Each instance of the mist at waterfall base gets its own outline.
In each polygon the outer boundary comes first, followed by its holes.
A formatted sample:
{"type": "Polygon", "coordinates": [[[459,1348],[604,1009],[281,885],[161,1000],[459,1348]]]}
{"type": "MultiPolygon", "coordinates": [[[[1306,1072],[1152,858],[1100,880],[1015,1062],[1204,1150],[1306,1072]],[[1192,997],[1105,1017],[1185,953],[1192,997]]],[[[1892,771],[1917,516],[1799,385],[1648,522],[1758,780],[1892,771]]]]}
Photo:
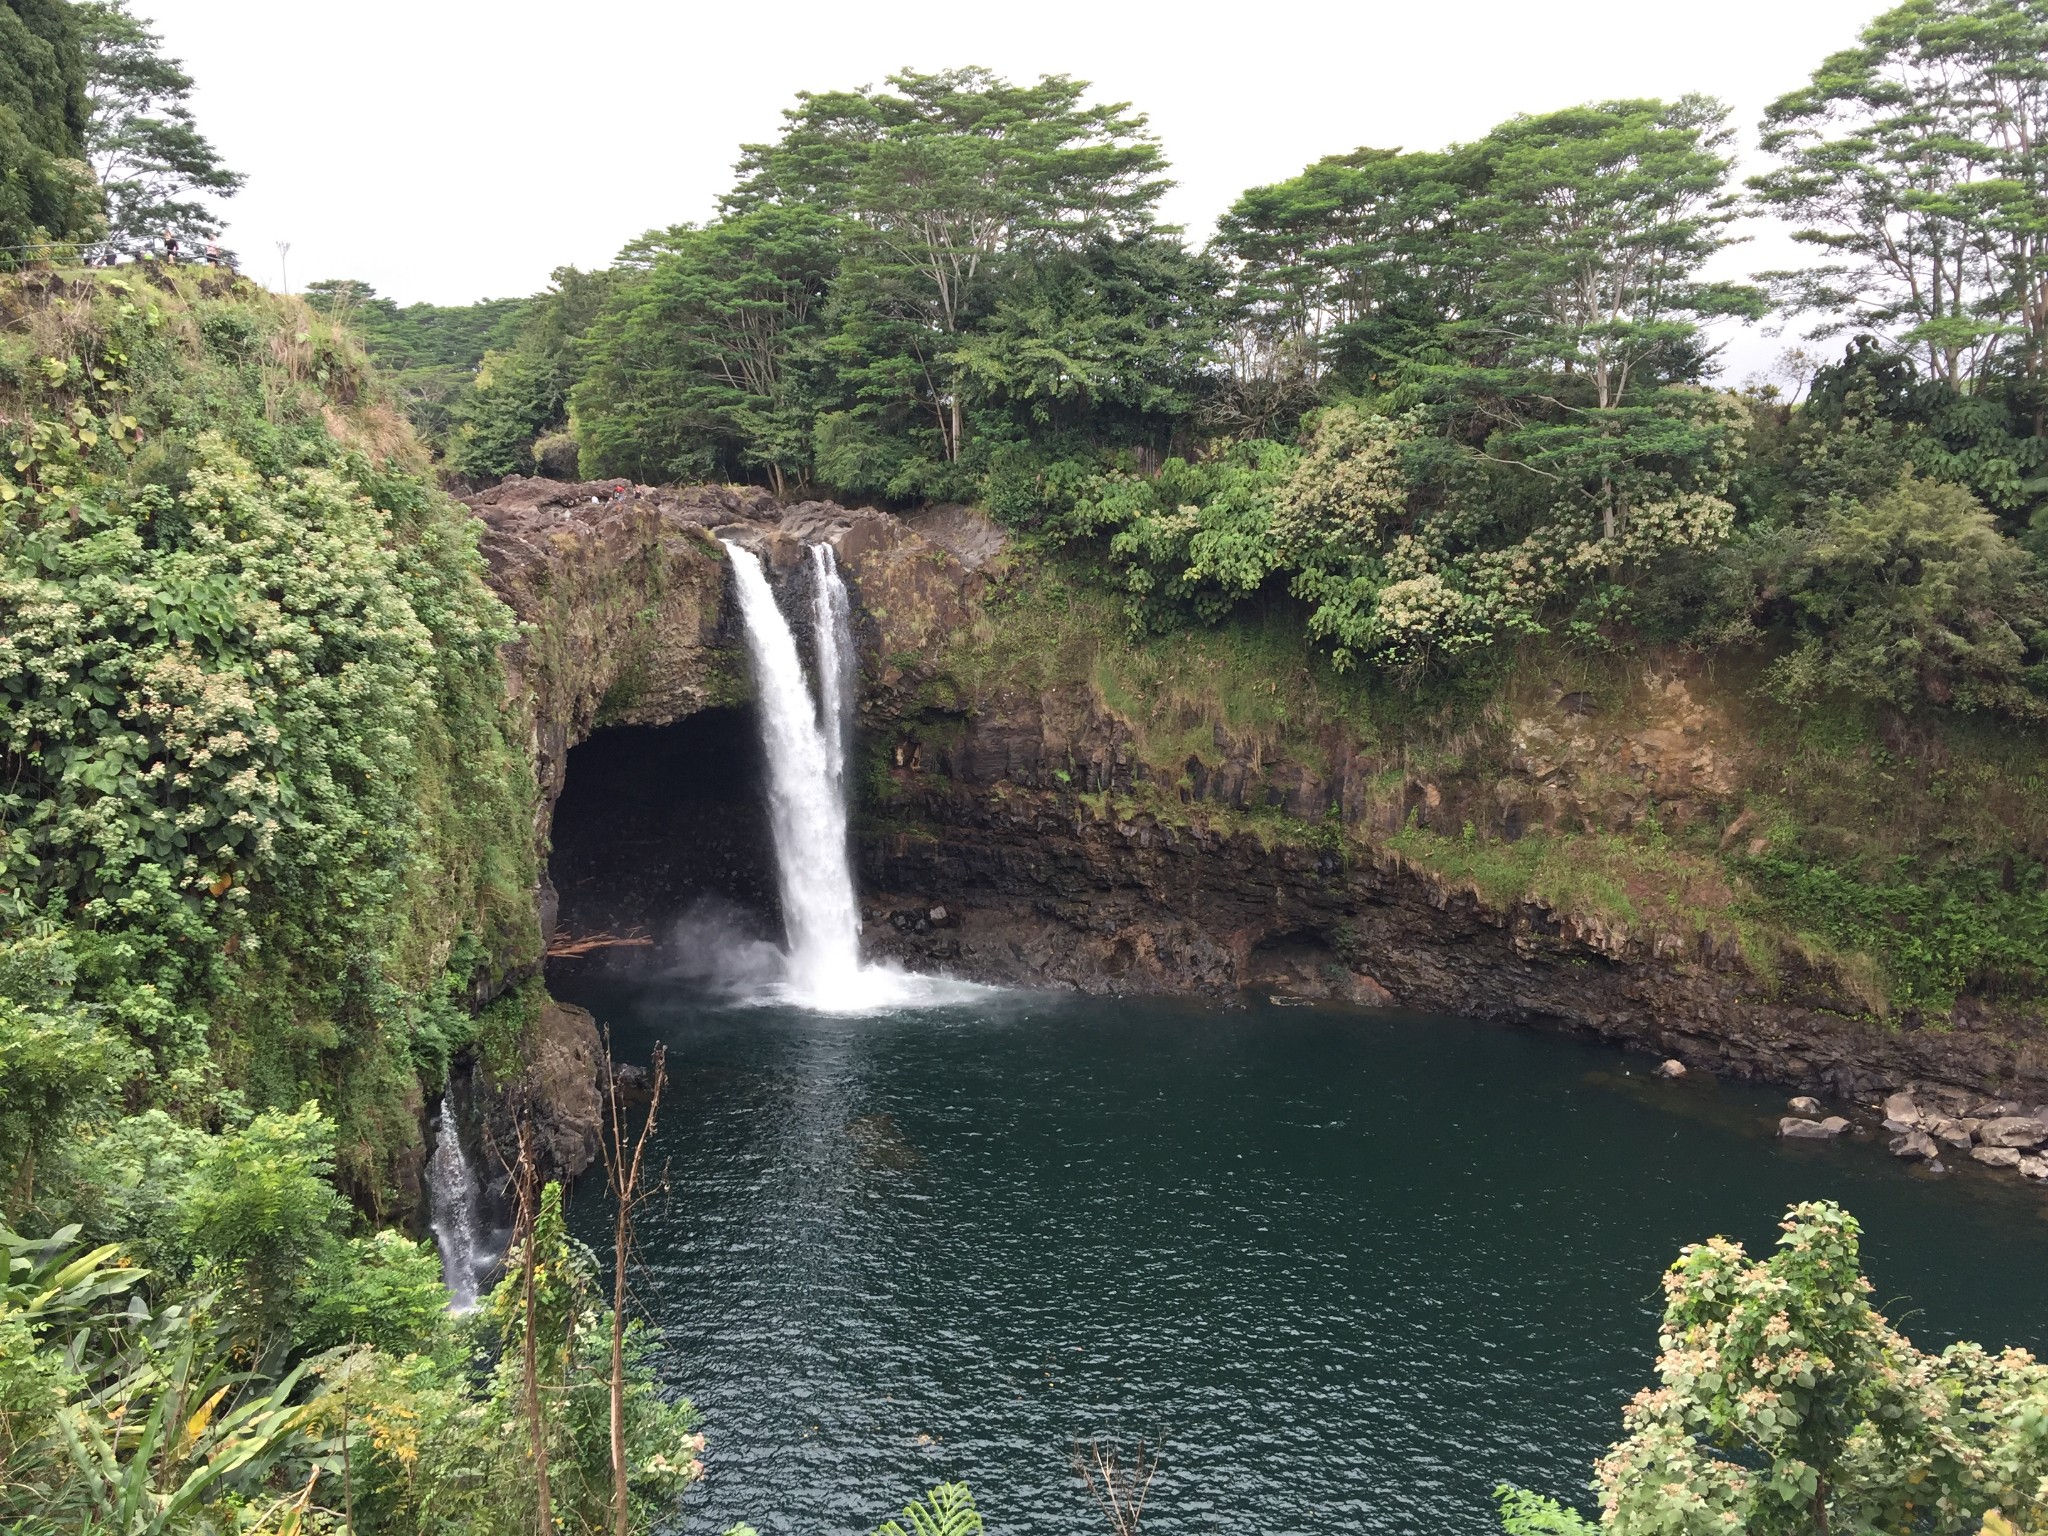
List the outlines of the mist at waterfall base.
{"type": "MultiPolygon", "coordinates": [[[[1167,1461],[1144,1512],[1147,1533],[1495,1531],[1489,1490],[1505,1479],[1577,1502],[1631,1395],[1654,1380],[1660,1274],[1686,1244],[1723,1232],[1767,1253],[1789,1203],[1834,1198],[1861,1219],[1876,1302],[1923,1348],[1965,1337],[2038,1349],[2047,1339],[2048,1228],[2041,1191],[1967,1165],[1943,1180],[1888,1157],[1881,1141],[1779,1142],[1783,1094],[1737,1085],[1655,1080],[1642,1059],[1552,1034],[1359,1010],[991,992],[975,1003],[840,1016],[613,975],[565,982],[564,994],[594,1011],[628,1062],[666,1044],[671,1081],[649,1166],[669,1168],[668,1194],[642,1210],[633,1288],[662,1340],[657,1369],[705,1412],[707,1482],[684,1501],[685,1529],[716,1532],[744,1519],[767,1536],[859,1536],[934,1482],[965,1477],[994,1530],[1055,1536],[1105,1528],[1068,1468],[1077,1439],[1165,1437],[1167,1461]]],[[[574,1189],[571,1222],[607,1248],[609,1209],[597,1181],[574,1189]]]]}
{"type": "Polygon", "coordinates": [[[981,991],[944,978],[921,976],[861,960],[859,908],[849,859],[846,773],[853,722],[855,657],[848,595],[830,544],[813,544],[806,555],[815,689],[806,674],[795,631],[780,606],[759,556],[727,540],[757,701],[768,774],[767,797],[785,939],[780,951],[766,950],[731,909],[702,903],[679,924],[674,949],[683,956],[681,972],[761,1002],[784,1002],[821,1011],[851,1013],[943,1003],[981,991]]]}

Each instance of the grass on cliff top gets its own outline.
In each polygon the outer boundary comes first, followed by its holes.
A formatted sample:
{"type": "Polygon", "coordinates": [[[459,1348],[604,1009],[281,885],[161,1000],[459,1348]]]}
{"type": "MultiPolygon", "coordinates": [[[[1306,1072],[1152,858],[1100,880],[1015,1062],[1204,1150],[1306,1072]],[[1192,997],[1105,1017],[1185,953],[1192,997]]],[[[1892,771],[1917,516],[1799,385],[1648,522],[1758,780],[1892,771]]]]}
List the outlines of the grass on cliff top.
{"type": "Polygon", "coordinates": [[[1418,696],[1363,668],[1339,673],[1310,639],[1297,606],[1285,600],[1246,606],[1230,623],[1167,634],[1131,633],[1121,598],[1100,583],[1082,561],[1065,553],[1026,548],[1017,551],[1007,580],[991,590],[975,628],[954,640],[944,662],[949,680],[969,697],[1016,691],[1043,692],[1085,681],[1132,730],[1134,748],[1148,767],[1170,780],[1191,757],[1212,768],[1234,752],[1267,761],[1283,755],[1320,772],[1328,767],[1326,734],[1336,728],[1367,749],[1383,742],[1415,747],[1470,728],[1493,693],[1491,681],[1464,679],[1418,696]]]}
{"type": "MultiPolygon", "coordinates": [[[[1763,657],[1715,653],[1687,658],[1687,685],[1736,738],[1715,743],[1743,765],[1720,819],[1671,837],[1654,825],[1502,837],[1445,835],[1411,825],[1390,838],[1352,831],[1500,909],[1529,898],[1575,917],[1734,946],[1767,979],[1793,960],[1833,978],[1844,998],[1872,1013],[1911,1007],[1938,1019],[1962,993],[2036,999],[2048,982],[2048,732],[1933,711],[1912,718],[1846,701],[1789,710],[1757,688],[1763,657]],[[1740,816],[1745,822],[1725,849],[1721,833],[1740,816]]],[[[1131,727],[1136,754],[1168,785],[1191,758],[1212,767],[1233,754],[1262,766],[1284,758],[1326,772],[1332,738],[1347,738],[1382,764],[1376,788],[1396,798],[1416,776],[1479,795],[1509,770],[1506,735],[1513,720],[1574,692],[1596,729],[1628,728],[1638,707],[1647,658],[1533,641],[1487,668],[1415,693],[1363,671],[1339,674],[1320,657],[1289,603],[1246,608],[1231,624],[1165,636],[1130,634],[1120,600],[1072,557],[1024,548],[973,632],[958,639],[946,662],[951,681],[968,697],[1086,685],[1131,727]]],[[[1328,829],[1276,812],[1239,817],[1211,805],[1180,805],[1164,792],[1138,797],[1128,809],[1273,841],[1320,844],[1328,829]]]]}

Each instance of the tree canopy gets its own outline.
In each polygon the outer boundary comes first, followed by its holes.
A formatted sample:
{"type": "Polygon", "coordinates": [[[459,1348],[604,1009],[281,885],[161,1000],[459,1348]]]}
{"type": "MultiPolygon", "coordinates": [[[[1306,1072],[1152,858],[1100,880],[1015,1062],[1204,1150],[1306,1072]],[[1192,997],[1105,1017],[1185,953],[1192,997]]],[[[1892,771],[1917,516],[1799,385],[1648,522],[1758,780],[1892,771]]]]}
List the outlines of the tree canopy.
{"type": "Polygon", "coordinates": [[[106,251],[133,255],[167,235],[193,245],[219,235],[223,224],[207,198],[233,195],[245,178],[227,169],[213,145],[199,130],[187,101],[195,83],[176,60],[164,55],[160,35],[129,10],[129,0],[81,0],[74,8],[83,47],[88,115],[83,134],[84,147],[107,204],[106,251]]]}
{"type": "Polygon", "coordinates": [[[0,4],[0,268],[52,255],[52,246],[73,245],[93,237],[101,226],[99,198],[83,158],[88,124],[84,68],[75,9],[61,0],[7,0],[0,4]]]}

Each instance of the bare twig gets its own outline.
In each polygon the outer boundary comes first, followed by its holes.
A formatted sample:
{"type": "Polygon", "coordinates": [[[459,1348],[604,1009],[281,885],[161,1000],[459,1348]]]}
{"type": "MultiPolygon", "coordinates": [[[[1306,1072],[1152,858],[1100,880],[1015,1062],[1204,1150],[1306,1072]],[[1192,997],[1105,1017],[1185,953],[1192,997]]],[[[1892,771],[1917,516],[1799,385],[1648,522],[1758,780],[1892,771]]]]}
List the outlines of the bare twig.
{"type": "Polygon", "coordinates": [[[645,1150],[656,1125],[665,1078],[665,1048],[657,1046],[651,1061],[651,1095],[645,1116],[629,1148],[618,1084],[618,1075],[607,1032],[604,1059],[605,1084],[610,1114],[601,1145],[608,1186],[615,1202],[614,1281],[610,1367],[610,1449],[614,1483],[613,1536],[630,1536],[630,1510],[624,1427],[624,1341],[626,1329],[627,1265],[633,1242],[634,1213],[643,1196],[641,1185],[645,1150]]]}
{"type": "Polygon", "coordinates": [[[1116,1536],[1137,1536],[1147,1494],[1163,1463],[1163,1442],[1151,1448],[1141,1439],[1127,1457],[1118,1443],[1093,1440],[1073,1446],[1074,1469],[1104,1514],[1116,1536]]]}
{"type": "Polygon", "coordinates": [[[517,1232],[522,1235],[521,1293],[523,1302],[522,1375],[536,1479],[538,1536],[552,1536],[553,1524],[545,1423],[540,1399],[535,1237],[538,1200],[537,1179],[529,1127],[523,1117],[518,1126],[519,1152],[515,1179],[517,1194],[517,1232]]]}

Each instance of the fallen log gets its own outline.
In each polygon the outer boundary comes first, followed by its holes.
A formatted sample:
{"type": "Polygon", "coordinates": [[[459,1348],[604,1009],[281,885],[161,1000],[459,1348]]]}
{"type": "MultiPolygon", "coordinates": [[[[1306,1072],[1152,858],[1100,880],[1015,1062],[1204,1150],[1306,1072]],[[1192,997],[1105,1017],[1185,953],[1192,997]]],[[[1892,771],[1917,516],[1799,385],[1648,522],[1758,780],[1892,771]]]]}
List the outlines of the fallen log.
{"type": "Polygon", "coordinates": [[[643,933],[635,932],[624,935],[616,935],[606,932],[580,936],[572,935],[565,930],[557,932],[546,947],[545,954],[546,958],[569,958],[580,957],[601,949],[617,947],[651,947],[654,941],[643,933]]]}

